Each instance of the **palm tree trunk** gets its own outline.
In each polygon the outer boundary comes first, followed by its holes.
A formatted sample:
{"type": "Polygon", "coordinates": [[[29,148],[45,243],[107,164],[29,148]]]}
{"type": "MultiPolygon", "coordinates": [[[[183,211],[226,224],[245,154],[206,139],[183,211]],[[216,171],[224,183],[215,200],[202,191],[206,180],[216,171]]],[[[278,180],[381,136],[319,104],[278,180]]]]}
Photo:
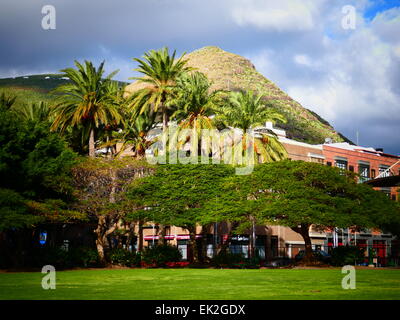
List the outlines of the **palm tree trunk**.
{"type": "Polygon", "coordinates": [[[94,129],[91,129],[90,133],[89,142],[89,157],[90,157],[94,158],[95,156],[95,144],[94,129]]]}
{"type": "Polygon", "coordinates": [[[163,130],[165,133],[168,127],[168,120],[169,122],[167,111],[165,108],[164,106],[163,111],[163,130]]]}

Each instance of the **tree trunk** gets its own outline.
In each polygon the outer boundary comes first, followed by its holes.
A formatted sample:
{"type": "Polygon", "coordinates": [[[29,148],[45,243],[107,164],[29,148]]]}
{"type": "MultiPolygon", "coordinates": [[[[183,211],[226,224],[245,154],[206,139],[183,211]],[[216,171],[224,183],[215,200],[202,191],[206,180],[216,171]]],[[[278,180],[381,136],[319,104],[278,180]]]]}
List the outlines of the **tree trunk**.
{"type": "Polygon", "coordinates": [[[166,108],[164,106],[163,109],[163,130],[165,133],[168,127],[168,123],[169,119],[166,108]]]}
{"type": "Polygon", "coordinates": [[[305,255],[303,261],[306,264],[310,264],[315,261],[312,249],[312,244],[311,239],[309,235],[309,229],[310,225],[306,224],[301,224],[299,232],[302,236],[304,240],[305,244],[305,255]]]}
{"type": "Polygon", "coordinates": [[[97,228],[95,232],[97,236],[96,243],[96,247],[99,255],[100,261],[101,263],[106,264],[105,253],[104,249],[107,245],[107,241],[108,241],[107,237],[111,234],[117,229],[118,225],[118,220],[115,222],[109,227],[107,225],[105,216],[102,215],[98,217],[98,224],[97,228]]]}
{"type": "Polygon", "coordinates": [[[91,129],[90,133],[89,142],[89,157],[90,157],[94,158],[95,156],[95,140],[94,129],[91,129]]]}
{"type": "Polygon", "coordinates": [[[99,218],[98,216],[98,225],[96,231],[95,229],[96,236],[97,234],[96,242],[96,246],[100,261],[100,263],[105,264],[105,255],[104,251],[105,243],[103,235],[103,230],[105,226],[105,218],[104,216],[100,216],[99,218]]]}
{"type": "Polygon", "coordinates": [[[197,262],[199,261],[198,257],[198,253],[196,239],[196,227],[189,229],[190,238],[189,243],[189,262],[194,263],[192,262],[197,262]]]}
{"type": "Polygon", "coordinates": [[[138,232],[138,252],[141,252],[143,249],[143,221],[139,221],[138,232]]]}
{"type": "Polygon", "coordinates": [[[205,263],[207,259],[207,228],[206,226],[202,226],[202,230],[201,232],[202,236],[201,241],[201,251],[199,256],[199,260],[201,263],[205,263]]]}
{"type": "Polygon", "coordinates": [[[159,239],[159,243],[163,245],[166,245],[167,243],[165,238],[166,230],[166,226],[161,224],[159,224],[159,234],[158,232],[159,239]]]}
{"type": "Polygon", "coordinates": [[[101,264],[105,264],[106,263],[105,258],[104,248],[104,244],[101,240],[101,238],[98,234],[98,238],[96,240],[96,247],[99,257],[100,262],[101,264]]]}

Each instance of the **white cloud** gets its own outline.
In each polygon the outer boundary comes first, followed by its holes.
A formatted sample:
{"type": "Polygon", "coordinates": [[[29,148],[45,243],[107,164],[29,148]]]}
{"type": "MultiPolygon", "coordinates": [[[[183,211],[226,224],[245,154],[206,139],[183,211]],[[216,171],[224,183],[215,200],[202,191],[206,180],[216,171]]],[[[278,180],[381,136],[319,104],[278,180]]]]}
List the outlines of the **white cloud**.
{"type": "Polygon", "coordinates": [[[297,54],[299,55],[295,55],[294,58],[293,58],[296,63],[301,65],[308,66],[308,67],[312,66],[312,63],[310,59],[307,55],[301,54],[297,54]]]}
{"type": "MultiPolygon", "coordinates": [[[[377,15],[372,21],[365,21],[359,11],[357,29],[346,31],[340,30],[336,33],[327,36],[323,30],[311,30],[302,34],[297,43],[292,42],[289,50],[278,50],[271,48],[249,55],[258,69],[267,77],[273,80],[293,98],[304,106],[316,112],[333,124],[335,128],[355,141],[355,131],[359,130],[363,144],[374,146],[383,145],[390,143],[393,151],[397,142],[392,137],[400,135],[400,91],[399,86],[400,78],[400,14],[400,9],[392,9],[377,15]]],[[[340,7],[322,11],[318,21],[327,21],[333,25],[334,21],[330,18],[332,12],[337,13],[340,7]]]]}
{"type": "Polygon", "coordinates": [[[314,17],[319,12],[319,7],[322,1],[316,0],[284,0],[276,1],[254,0],[246,0],[244,1],[236,1],[232,10],[232,16],[234,20],[238,25],[243,26],[251,25],[264,30],[281,31],[300,31],[309,30],[315,26],[314,17]]]}

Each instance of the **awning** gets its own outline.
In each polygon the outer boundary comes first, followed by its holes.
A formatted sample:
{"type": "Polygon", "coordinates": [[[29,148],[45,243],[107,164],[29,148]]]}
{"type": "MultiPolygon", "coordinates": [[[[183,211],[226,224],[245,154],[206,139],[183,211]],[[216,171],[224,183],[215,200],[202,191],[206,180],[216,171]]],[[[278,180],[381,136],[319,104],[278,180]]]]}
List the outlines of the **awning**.
{"type": "Polygon", "coordinates": [[[374,187],[393,187],[400,186],[400,176],[398,175],[394,176],[392,176],[375,179],[372,179],[365,182],[364,183],[368,184],[374,187]]]}
{"type": "MultiPolygon", "coordinates": [[[[175,240],[173,239],[182,240],[190,240],[190,235],[166,235],[163,237],[167,240],[175,240]]],[[[144,240],[159,240],[159,235],[151,235],[149,236],[144,236],[144,240]]],[[[196,235],[196,239],[200,238],[203,236],[201,235],[196,235]]]]}

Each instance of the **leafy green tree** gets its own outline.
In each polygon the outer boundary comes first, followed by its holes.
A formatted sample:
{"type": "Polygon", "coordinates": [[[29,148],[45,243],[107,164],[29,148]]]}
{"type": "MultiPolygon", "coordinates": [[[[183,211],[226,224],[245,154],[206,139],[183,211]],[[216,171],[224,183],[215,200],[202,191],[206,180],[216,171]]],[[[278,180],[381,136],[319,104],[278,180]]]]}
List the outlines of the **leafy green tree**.
{"type": "Polygon", "coordinates": [[[214,201],[220,196],[222,180],[228,177],[234,175],[234,167],[227,165],[194,165],[162,165],[158,166],[155,174],[145,178],[134,181],[127,193],[127,198],[135,203],[136,206],[140,208],[148,207],[151,210],[142,210],[142,214],[147,214],[147,221],[151,220],[156,223],[178,226],[188,230],[190,235],[189,247],[191,254],[189,257],[191,261],[198,261],[199,257],[196,244],[196,226],[200,226],[215,221],[212,210],[206,210],[206,204],[210,201],[214,201]]]}
{"type": "Polygon", "coordinates": [[[0,256],[4,257],[9,263],[13,261],[14,266],[22,265],[25,257],[33,257],[29,253],[37,241],[37,227],[47,225],[57,226],[62,223],[68,223],[85,219],[80,213],[70,209],[70,204],[73,198],[73,191],[71,169],[77,162],[76,154],[69,149],[65,141],[57,133],[50,133],[48,125],[44,122],[22,121],[16,117],[13,111],[0,108],[0,232],[4,233],[0,237],[0,256]],[[4,237],[8,239],[7,245],[3,246],[1,241],[4,237]],[[4,253],[1,247],[6,248],[4,253]]]}
{"type": "Polygon", "coordinates": [[[130,158],[115,158],[111,160],[98,158],[88,158],[77,164],[73,169],[74,186],[76,189],[76,201],[73,208],[78,211],[88,215],[89,219],[97,226],[94,232],[96,235],[96,246],[100,260],[103,264],[107,263],[107,250],[109,249],[111,237],[115,237],[117,232],[123,232],[132,233],[125,228],[125,222],[130,224],[133,219],[126,216],[135,210],[135,208],[131,201],[126,201],[125,194],[128,187],[135,179],[149,174],[153,171],[146,162],[130,158]]]}
{"type": "Polygon", "coordinates": [[[240,129],[244,137],[238,141],[232,138],[232,144],[242,144],[244,150],[250,147],[254,149],[255,155],[259,154],[261,157],[261,162],[268,162],[281,160],[287,158],[287,152],[276,136],[273,132],[266,133],[249,133],[249,131],[259,126],[263,126],[266,121],[278,121],[285,122],[285,118],[279,113],[268,107],[264,100],[263,94],[256,95],[251,91],[241,91],[237,92],[231,92],[227,101],[223,108],[218,110],[216,121],[221,122],[226,126],[240,129]],[[251,146],[246,145],[248,141],[253,141],[251,146]]]}
{"type": "MultiPolygon", "coordinates": [[[[311,239],[309,235],[309,230],[312,225],[317,229],[324,230],[336,227],[343,228],[382,228],[394,223],[398,223],[400,216],[399,208],[396,203],[389,200],[383,193],[376,191],[364,184],[357,184],[352,173],[340,174],[339,169],[315,163],[296,161],[280,161],[274,163],[257,165],[251,175],[238,177],[231,181],[230,188],[237,192],[236,202],[231,202],[231,206],[243,209],[243,216],[250,214],[256,218],[258,222],[287,226],[302,236],[305,243],[306,261],[310,262],[313,258],[311,239]]],[[[229,214],[240,218],[240,212],[235,208],[230,210],[229,214]]],[[[229,201],[225,201],[226,206],[229,201]]]]}
{"type": "Polygon", "coordinates": [[[44,220],[41,217],[30,213],[27,206],[26,201],[20,194],[10,189],[0,188],[0,232],[6,230],[23,228],[27,227],[31,227],[44,220]]]}
{"type": "Polygon", "coordinates": [[[183,59],[185,54],[175,60],[176,50],[170,55],[168,48],[165,47],[159,50],[151,50],[144,54],[144,59],[134,58],[134,60],[140,64],[135,70],[143,74],[143,77],[134,77],[132,78],[149,85],[134,93],[131,98],[131,107],[135,110],[141,113],[151,110],[157,112],[160,110],[163,116],[163,129],[166,130],[168,123],[168,111],[167,103],[172,97],[174,87],[179,76],[184,72],[185,72],[191,69],[186,66],[186,60],[183,59]]]}
{"type": "Polygon", "coordinates": [[[60,86],[53,91],[59,95],[53,110],[54,114],[54,120],[52,126],[52,130],[60,130],[62,133],[67,128],[71,126],[76,127],[80,125],[89,133],[89,157],[95,157],[95,141],[96,133],[102,125],[107,125],[121,122],[122,117],[115,99],[113,87],[111,78],[119,71],[113,72],[103,79],[104,71],[104,62],[96,69],[91,62],[85,61],[84,66],[75,60],[75,65],[78,69],[68,68],[61,70],[64,76],[69,78],[70,82],[60,86]]]}
{"type": "Polygon", "coordinates": [[[47,125],[43,123],[25,122],[19,121],[11,111],[0,110],[0,187],[12,189],[20,193],[25,197],[32,199],[59,198],[69,198],[72,191],[71,183],[72,179],[70,172],[71,167],[76,163],[76,154],[71,151],[64,140],[59,137],[56,133],[50,133],[47,125]]]}

